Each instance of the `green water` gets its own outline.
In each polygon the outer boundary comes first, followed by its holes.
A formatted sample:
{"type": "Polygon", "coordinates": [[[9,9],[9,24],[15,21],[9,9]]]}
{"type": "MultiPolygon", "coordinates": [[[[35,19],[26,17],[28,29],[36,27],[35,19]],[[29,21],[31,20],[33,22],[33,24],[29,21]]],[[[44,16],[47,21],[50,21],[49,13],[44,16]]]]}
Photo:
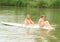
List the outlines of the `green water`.
{"type": "MultiPolygon", "coordinates": [[[[6,6],[8,7],[0,7],[0,21],[9,22],[22,23],[23,23],[24,20],[27,14],[29,14],[32,20],[36,23],[38,23],[38,21],[41,15],[46,15],[46,20],[47,20],[51,23],[49,24],[56,25],[58,26],[54,26],[55,30],[52,34],[53,35],[58,39],[50,38],[52,37],[48,38],[49,40],[49,42],[60,42],[60,9],[54,9],[40,8],[24,8],[14,7],[10,7],[6,6]]],[[[37,42],[39,42],[39,39],[36,39],[37,42]]]]}

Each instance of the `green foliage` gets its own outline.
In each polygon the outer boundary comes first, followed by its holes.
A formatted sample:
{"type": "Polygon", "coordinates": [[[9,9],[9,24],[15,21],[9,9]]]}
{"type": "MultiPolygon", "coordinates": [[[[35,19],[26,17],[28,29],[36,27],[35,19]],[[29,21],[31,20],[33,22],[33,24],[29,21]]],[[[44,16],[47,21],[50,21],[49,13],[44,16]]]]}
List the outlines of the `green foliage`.
{"type": "Polygon", "coordinates": [[[56,7],[56,8],[60,7],[60,0],[58,0],[54,1],[51,5],[51,7],[56,7]]]}
{"type": "Polygon", "coordinates": [[[2,5],[7,6],[12,6],[16,5],[16,4],[18,0],[1,0],[0,3],[1,7],[2,5]]]}
{"type": "Polygon", "coordinates": [[[35,7],[38,5],[38,2],[28,2],[30,3],[26,6],[35,7]]]}
{"type": "Polygon", "coordinates": [[[15,5],[22,7],[27,7],[28,2],[23,0],[18,0],[17,4],[15,5]]]}
{"type": "Polygon", "coordinates": [[[26,7],[60,7],[60,0],[0,0],[0,5],[3,6],[13,6],[26,7]]]}
{"type": "Polygon", "coordinates": [[[48,3],[44,1],[40,1],[38,4],[39,7],[48,7],[48,3]]]}

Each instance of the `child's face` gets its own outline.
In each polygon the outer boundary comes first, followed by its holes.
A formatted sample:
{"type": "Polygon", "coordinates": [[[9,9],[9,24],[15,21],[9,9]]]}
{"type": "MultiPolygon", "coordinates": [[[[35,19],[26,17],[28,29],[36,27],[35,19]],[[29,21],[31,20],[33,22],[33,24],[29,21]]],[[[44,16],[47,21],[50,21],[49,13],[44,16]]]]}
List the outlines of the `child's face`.
{"type": "Polygon", "coordinates": [[[30,17],[31,16],[27,15],[27,19],[30,19],[30,17]]]}
{"type": "Polygon", "coordinates": [[[41,17],[44,19],[45,19],[45,16],[41,17]]]}

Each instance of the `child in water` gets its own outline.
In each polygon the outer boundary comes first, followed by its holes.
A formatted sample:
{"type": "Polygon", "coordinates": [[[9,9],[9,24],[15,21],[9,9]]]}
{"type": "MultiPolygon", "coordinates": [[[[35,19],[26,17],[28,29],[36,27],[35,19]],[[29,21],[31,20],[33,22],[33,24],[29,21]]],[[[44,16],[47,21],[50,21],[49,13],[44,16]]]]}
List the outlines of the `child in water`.
{"type": "Polygon", "coordinates": [[[41,16],[41,17],[38,22],[39,26],[44,27],[42,26],[46,26],[49,27],[47,26],[51,27],[51,26],[48,21],[44,21],[46,17],[45,16],[41,16]]]}
{"type": "Polygon", "coordinates": [[[29,25],[34,24],[34,23],[31,19],[29,15],[27,15],[25,19],[24,24],[29,25]]]}

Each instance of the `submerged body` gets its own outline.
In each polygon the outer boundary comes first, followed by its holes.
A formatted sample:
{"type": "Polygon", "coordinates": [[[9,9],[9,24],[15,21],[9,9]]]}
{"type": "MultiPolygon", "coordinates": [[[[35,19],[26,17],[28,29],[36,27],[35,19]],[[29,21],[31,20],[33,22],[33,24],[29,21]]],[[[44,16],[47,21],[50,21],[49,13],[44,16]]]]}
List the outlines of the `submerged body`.
{"type": "MultiPolygon", "coordinates": [[[[25,19],[24,24],[27,25],[33,25],[34,23],[31,19],[29,15],[27,15],[27,17],[25,19]]],[[[35,34],[33,33],[35,32],[30,32],[29,28],[27,31],[28,36],[29,35],[35,34]]]]}
{"type": "Polygon", "coordinates": [[[45,32],[45,34],[49,34],[49,32],[50,32],[52,27],[51,26],[48,21],[43,21],[45,20],[45,16],[41,16],[41,17],[38,22],[38,24],[40,27],[44,27],[49,29],[43,31],[41,30],[40,29],[40,34],[43,34],[43,36],[45,32]]]}
{"type": "Polygon", "coordinates": [[[52,27],[51,26],[48,21],[43,21],[45,20],[45,16],[41,16],[41,17],[38,22],[38,25],[42,27],[44,26],[48,27],[52,27]]]}

